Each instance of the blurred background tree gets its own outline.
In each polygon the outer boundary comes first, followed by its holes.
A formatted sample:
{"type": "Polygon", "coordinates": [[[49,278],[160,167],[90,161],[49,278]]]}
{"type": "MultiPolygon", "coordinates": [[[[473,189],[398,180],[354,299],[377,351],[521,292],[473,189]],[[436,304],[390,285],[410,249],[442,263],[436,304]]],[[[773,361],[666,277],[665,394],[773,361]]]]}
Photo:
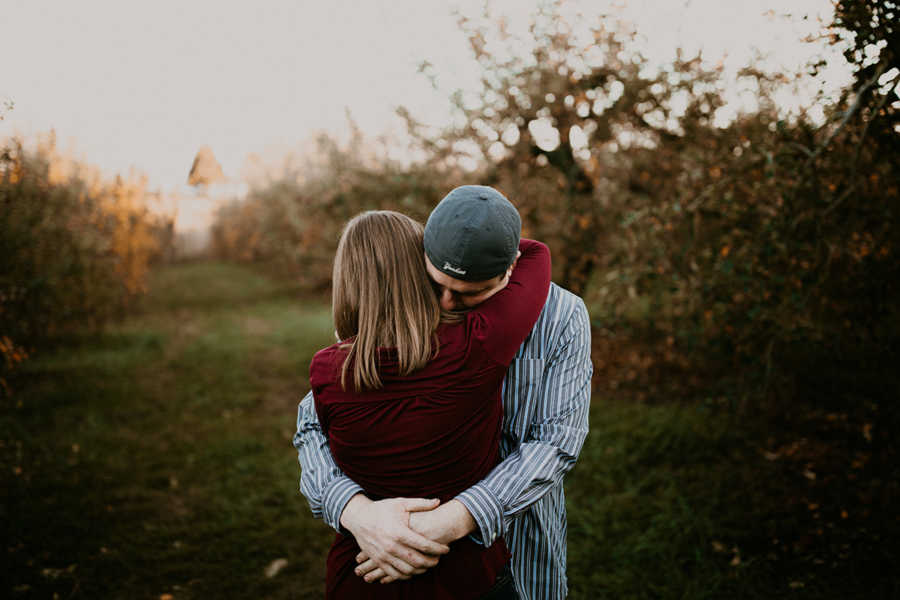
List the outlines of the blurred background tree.
{"type": "Polygon", "coordinates": [[[380,209],[398,210],[422,221],[460,176],[451,170],[434,170],[425,164],[403,165],[374,153],[357,128],[352,137],[344,146],[324,133],[318,137],[313,148],[300,165],[290,168],[275,178],[251,189],[246,198],[228,204],[219,211],[212,229],[212,252],[219,257],[240,262],[267,263],[275,272],[294,278],[307,289],[322,291],[330,288],[332,261],[342,227],[354,215],[365,210],[380,209]]]}
{"type": "MultiPolygon", "coordinates": [[[[615,388],[635,381],[642,397],[719,397],[745,406],[767,400],[784,408],[799,392],[815,398],[887,394],[883,369],[897,357],[897,273],[896,48],[892,2],[838,2],[833,25],[824,33],[845,47],[856,78],[836,104],[820,104],[825,122],[806,111],[788,116],[775,100],[778,93],[799,85],[813,85],[818,64],[805,73],[768,72],[751,64],[731,80],[721,68],[680,52],[666,65],[653,65],[640,52],[633,31],[611,19],[571,19],[558,1],[542,5],[526,34],[512,34],[503,18],[460,16],[459,22],[481,71],[480,91],[453,94],[457,117],[447,128],[427,127],[402,107],[417,161],[394,163],[368,151],[360,133],[344,147],[325,136],[318,141],[317,164],[252,191],[248,200],[222,211],[213,236],[220,256],[278,264],[322,290],[328,286],[331,259],[340,227],[352,214],[368,208],[396,208],[421,219],[452,186],[472,181],[497,186],[520,207],[525,234],[548,241],[553,250],[556,282],[587,298],[595,324],[597,385],[615,388]],[[752,92],[755,107],[723,119],[726,89],[737,84],[752,92]]],[[[440,74],[426,61],[420,70],[435,83],[440,74]]]]}
{"type": "Polygon", "coordinates": [[[532,23],[527,40],[510,35],[503,20],[495,23],[487,14],[482,20],[459,19],[482,70],[482,91],[474,99],[457,93],[455,103],[465,125],[440,132],[432,142],[407,111],[401,111],[420,146],[433,151],[432,161],[445,162],[454,154],[473,153],[485,171],[482,177],[505,191],[520,207],[528,234],[547,240],[555,250],[558,282],[577,293],[583,294],[605,252],[597,252],[597,238],[608,238],[609,228],[623,208],[630,184],[621,180],[621,168],[628,168],[631,148],[659,146],[660,142],[678,137],[684,112],[702,105],[707,115],[721,104],[713,73],[703,71],[699,59],[680,59],[656,73],[634,46],[634,32],[610,29],[603,19],[586,28],[576,28],[557,12],[558,4],[545,8],[532,23]]]}
{"type": "Polygon", "coordinates": [[[172,222],[166,218],[150,212],[146,205],[146,180],[141,178],[104,181],[95,170],[63,155],[57,150],[55,136],[51,135],[31,149],[14,138],[0,150],[0,348],[4,361],[0,366],[0,392],[8,393],[7,375],[34,349],[52,337],[76,327],[98,327],[127,310],[146,289],[146,279],[151,262],[161,256],[171,242],[172,222]]]}
{"type": "Polygon", "coordinates": [[[873,0],[865,2],[857,0],[838,0],[835,4],[835,19],[832,29],[835,40],[846,39],[849,43],[844,52],[845,58],[854,68],[854,83],[847,93],[857,93],[860,110],[864,109],[869,113],[868,122],[872,123],[872,131],[868,133],[896,152],[898,148],[897,130],[899,109],[895,100],[891,100],[891,91],[897,82],[897,70],[900,65],[900,37],[896,26],[900,18],[900,8],[894,0],[873,0]]]}

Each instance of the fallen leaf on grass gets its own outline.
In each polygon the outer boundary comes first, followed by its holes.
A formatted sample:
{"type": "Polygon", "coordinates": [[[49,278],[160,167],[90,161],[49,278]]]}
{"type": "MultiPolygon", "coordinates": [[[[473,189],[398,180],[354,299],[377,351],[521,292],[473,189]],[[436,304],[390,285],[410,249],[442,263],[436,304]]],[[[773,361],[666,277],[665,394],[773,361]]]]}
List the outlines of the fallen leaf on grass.
{"type": "Polygon", "coordinates": [[[280,558],[273,561],[269,564],[265,570],[265,575],[267,578],[271,578],[275,577],[278,573],[288,565],[288,560],[284,558],[280,558]]]}
{"type": "Polygon", "coordinates": [[[73,564],[68,567],[64,569],[58,568],[45,568],[41,570],[41,574],[45,577],[49,579],[57,579],[66,575],[74,573],[77,567],[77,564],[73,564]]]}

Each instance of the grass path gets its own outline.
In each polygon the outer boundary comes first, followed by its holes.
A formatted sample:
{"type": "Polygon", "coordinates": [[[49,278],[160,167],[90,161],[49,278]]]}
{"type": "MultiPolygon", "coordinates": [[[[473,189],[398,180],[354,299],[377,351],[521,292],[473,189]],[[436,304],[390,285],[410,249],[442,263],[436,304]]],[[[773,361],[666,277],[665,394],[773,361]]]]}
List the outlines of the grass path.
{"type": "MultiPolygon", "coordinates": [[[[204,263],[169,267],[154,273],[151,290],[139,313],[99,335],[74,336],[31,360],[16,383],[17,395],[0,412],[0,465],[3,475],[7,567],[4,584],[12,598],[303,598],[321,598],[325,555],[333,533],[313,517],[296,488],[299,472],[291,442],[297,403],[307,388],[307,367],[313,353],[332,339],[329,309],[320,301],[304,301],[296,291],[244,267],[204,263]],[[272,579],[265,576],[265,567],[281,557],[288,565],[272,579]]],[[[835,579],[854,590],[858,580],[827,576],[831,565],[823,562],[817,571],[789,552],[777,536],[807,527],[770,500],[786,478],[803,477],[763,458],[758,445],[726,415],[706,406],[641,405],[594,397],[590,433],[576,469],[567,477],[571,598],[791,598],[850,597],[834,590],[835,579]]]]}
{"type": "Polygon", "coordinates": [[[12,587],[21,596],[60,597],[157,598],[166,593],[179,597],[318,598],[329,529],[311,518],[297,491],[298,466],[290,442],[296,405],[306,387],[306,369],[313,352],[331,340],[330,313],[321,302],[305,303],[292,291],[244,269],[215,264],[177,266],[157,273],[141,315],[130,319],[102,335],[72,339],[64,347],[29,364],[14,420],[3,420],[15,443],[11,459],[20,470],[10,491],[12,587]],[[288,566],[274,579],[264,577],[264,567],[277,558],[288,558],[288,566]]]}

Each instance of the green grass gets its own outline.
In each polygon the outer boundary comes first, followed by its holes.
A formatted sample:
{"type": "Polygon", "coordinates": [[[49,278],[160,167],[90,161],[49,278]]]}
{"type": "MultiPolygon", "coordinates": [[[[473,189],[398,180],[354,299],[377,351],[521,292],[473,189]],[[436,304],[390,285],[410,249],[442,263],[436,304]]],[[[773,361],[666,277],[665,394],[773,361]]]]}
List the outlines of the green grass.
{"type": "MultiPolygon", "coordinates": [[[[154,273],[151,292],[136,315],[100,334],[73,335],[31,359],[15,382],[14,400],[1,408],[0,432],[8,596],[17,598],[157,598],[166,593],[178,598],[318,598],[322,596],[325,558],[333,533],[311,517],[297,486],[299,471],[291,443],[297,403],[307,389],[307,366],[313,353],[333,339],[329,308],[319,299],[304,300],[295,286],[278,284],[248,268],[214,263],[171,266],[154,273]],[[265,566],[282,557],[289,565],[273,579],[264,577],[265,566]]],[[[885,597],[892,584],[863,565],[891,565],[894,545],[886,544],[858,560],[839,558],[849,534],[862,526],[855,522],[838,535],[840,522],[825,506],[854,506],[851,498],[817,498],[817,482],[807,480],[793,462],[763,458],[772,433],[715,405],[642,404],[594,397],[591,414],[591,431],[576,469],[567,477],[569,521],[569,571],[571,598],[801,598],[885,597]],[[822,503],[821,516],[811,515],[810,502],[822,503]]],[[[862,524],[893,512],[889,506],[862,524]]]]}
{"type": "Polygon", "coordinates": [[[307,387],[307,365],[313,353],[332,339],[330,312],[320,301],[306,302],[290,286],[279,286],[247,269],[218,264],[176,266],[157,273],[141,314],[101,334],[78,337],[28,363],[14,398],[22,405],[3,412],[3,478],[7,493],[4,509],[9,525],[9,585],[15,597],[81,597],[156,598],[167,592],[179,597],[234,597],[319,598],[325,555],[331,535],[327,527],[309,516],[307,505],[297,491],[298,467],[290,442],[297,404],[307,387]],[[282,556],[291,562],[277,578],[264,578],[265,565],[282,556]]]}
{"type": "MultiPolygon", "coordinates": [[[[570,521],[569,544],[572,597],[647,598],[766,598],[779,588],[769,577],[759,591],[754,589],[759,567],[743,562],[732,566],[735,555],[747,558],[747,548],[741,548],[748,537],[745,525],[754,527],[745,495],[744,479],[751,475],[746,465],[758,462],[734,430],[727,415],[712,414],[708,409],[670,405],[653,406],[613,403],[604,408],[594,405],[591,439],[568,482],[570,521]]],[[[779,597],[788,597],[787,581],[779,597]]]]}

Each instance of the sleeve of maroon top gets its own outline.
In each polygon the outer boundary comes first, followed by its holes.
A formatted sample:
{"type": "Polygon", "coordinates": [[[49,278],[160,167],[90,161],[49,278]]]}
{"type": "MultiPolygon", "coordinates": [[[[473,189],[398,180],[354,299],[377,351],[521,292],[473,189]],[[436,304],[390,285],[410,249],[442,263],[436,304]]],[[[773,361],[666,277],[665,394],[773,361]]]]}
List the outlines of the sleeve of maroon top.
{"type": "Polygon", "coordinates": [[[482,344],[489,356],[501,364],[510,364],[520,346],[532,329],[540,314],[548,295],[551,276],[551,261],[549,248],[544,243],[522,238],[519,245],[520,256],[507,285],[501,290],[473,309],[469,316],[473,334],[482,344]]]}

